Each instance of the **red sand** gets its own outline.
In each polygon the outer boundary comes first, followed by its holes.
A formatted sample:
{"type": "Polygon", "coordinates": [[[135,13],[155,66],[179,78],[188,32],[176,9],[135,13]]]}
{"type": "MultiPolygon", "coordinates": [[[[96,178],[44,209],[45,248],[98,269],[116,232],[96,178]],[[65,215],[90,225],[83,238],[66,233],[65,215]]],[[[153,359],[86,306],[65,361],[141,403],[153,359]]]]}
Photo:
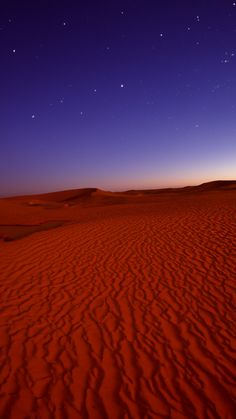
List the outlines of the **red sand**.
{"type": "Polygon", "coordinates": [[[115,194],[95,190],[72,191],[54,194],[0,200],[0,255],[0,312],[0,418],[24,419],[29,418],[89,418],[93,419],[144,418],[217,418],[234,419],[236,415],[236,320],[235,309],[236,269],[236,183],[216,183],[197,188],[191,188],[178,191],[161,191],[115,194]],[[40,225],[50,225],[51,230],[34,232],[28,226],[40,225]],[[20,237],[17,229],[21,228],[20,237]]]}

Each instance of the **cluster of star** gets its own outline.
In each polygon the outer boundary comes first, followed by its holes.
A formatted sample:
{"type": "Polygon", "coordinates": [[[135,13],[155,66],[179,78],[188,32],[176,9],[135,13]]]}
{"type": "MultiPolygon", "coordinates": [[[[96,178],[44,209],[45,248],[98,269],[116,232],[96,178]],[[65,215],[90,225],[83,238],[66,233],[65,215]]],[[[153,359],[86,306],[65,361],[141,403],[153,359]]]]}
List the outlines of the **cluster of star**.
{"type": "MultiPolygon", "coordinates": [[[[65,101],[65,99],[66,98],[62,97],[57,101],[62,105],[63,105],[65,101]]],[[[123,83],[121,83],[120,86],[121,89],[124,89],[125,88],[125,84],[123,83]]],[[[85,112],[83,111],[81,111],[79,112],[80,116],[84,116],[85,114],[85,112]]],[[[35,119],[37,115],[33,114],[31,115],[31,119],[35,119]]],[[[93,91],[94,94],[98,93],[97,92],[97,88],[94,88],[93,91]]],[[[50,103],[49,106],[52,107],[55,105],[52,103],[50,103]]],[[[70,86],[71,88],[71,85],[70,86]]]]}
{"type": "Polygon", "coordinates": [[[235,53],[234,52],[230,52],[230,53],[227,51],[226,51],[223,59],[221,59],[221,63],[223,64],[227,64],[230,63],[231,60],[235,57],[235,53]]]}

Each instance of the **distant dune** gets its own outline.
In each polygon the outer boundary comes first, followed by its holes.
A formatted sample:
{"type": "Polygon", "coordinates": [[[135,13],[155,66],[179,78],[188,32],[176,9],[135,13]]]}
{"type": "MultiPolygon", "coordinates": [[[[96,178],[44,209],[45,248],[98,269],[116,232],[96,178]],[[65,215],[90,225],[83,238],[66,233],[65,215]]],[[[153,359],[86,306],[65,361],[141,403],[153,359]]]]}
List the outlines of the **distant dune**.
{"type": "Polygon", "coordinates": [[[153,195],[165,193],[165,194],[174,192],[177,193],[187,192],[208,191],[225,190],[232,189],[236,189],[236,180],[219,180],[201,184],[196,186],[189,186],[178,188],[151,189],[137,190],[129,190],[121,192],[116,192],[106,191],[96,188],[85,188],[66,190],[55,192],[41,194],[25,195],[10,197],[5,197],[1,199],[16,200],[28,200],[48,202],[56,202],[58,203],[71,201],[76,202],[80,202],[88,200],[92,198],[104,198],[111,197],[116,198],[122,196],[144,195],[148,195],[153,194],[153,195]]]}
{"type": "Polygon", "coordinates": [[[0,349],[0,418],[97,419],[152,419],[159,418],[214,419],[234,419],[236,410],[236,315],[236,181],[215,181],[192,187],[118,192],[108,192],[95,188],[79,189],[36,195],[0,199],[0,349]]]}

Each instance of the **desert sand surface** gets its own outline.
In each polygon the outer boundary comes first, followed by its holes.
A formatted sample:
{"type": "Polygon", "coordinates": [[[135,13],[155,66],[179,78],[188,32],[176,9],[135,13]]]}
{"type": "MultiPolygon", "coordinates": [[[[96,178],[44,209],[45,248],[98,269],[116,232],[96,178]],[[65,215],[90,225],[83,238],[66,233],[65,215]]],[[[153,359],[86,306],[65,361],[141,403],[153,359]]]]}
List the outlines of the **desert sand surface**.
{"type": "Polygon", "coordinates": [[[0,199],[0,419],[55,419],[73,418],[77,419],[179,418],[234,419],[236,414],[236,182],[219,181],[188,188],[111,193],[94,188],[10,198],[0,199]]]}

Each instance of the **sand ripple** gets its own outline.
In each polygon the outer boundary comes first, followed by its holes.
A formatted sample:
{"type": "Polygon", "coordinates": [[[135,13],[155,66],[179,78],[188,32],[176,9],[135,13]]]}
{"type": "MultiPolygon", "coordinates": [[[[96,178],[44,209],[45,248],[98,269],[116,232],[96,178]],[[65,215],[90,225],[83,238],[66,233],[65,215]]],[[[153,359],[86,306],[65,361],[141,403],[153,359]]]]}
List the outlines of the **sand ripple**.
{"type": "Polygon", "coordinates": [[[121,211],[113,214],[111,209],[108,216],[35,234],[17,242],[1,243],[0,280],[1,315],[0,320],[0,418],[90,418],[95,419],[148,418],[217,418],[234,419],[236,410],[236,365],[235,361],[236,339],[235,293],[236,289],[236,213],[234,205],[189,205],[185,203],[172,208],[154,205],[121,211]]]}

